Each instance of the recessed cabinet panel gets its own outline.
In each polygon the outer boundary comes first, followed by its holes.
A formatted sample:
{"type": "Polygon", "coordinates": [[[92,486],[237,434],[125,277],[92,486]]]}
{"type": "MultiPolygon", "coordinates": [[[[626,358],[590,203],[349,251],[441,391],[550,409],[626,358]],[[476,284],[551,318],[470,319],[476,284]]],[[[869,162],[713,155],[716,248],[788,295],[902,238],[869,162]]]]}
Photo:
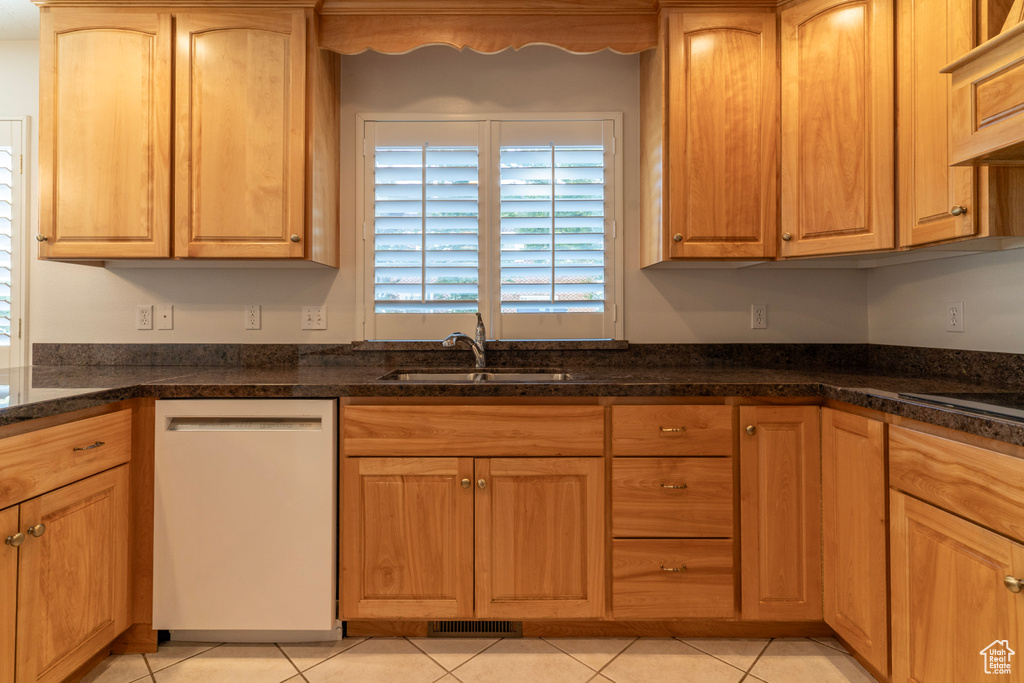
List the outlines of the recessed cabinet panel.
{"type": "Polygon", "coordinates": [[[344,558],[343,563],[344,616],[348,618],[451,618],[472,616],[472,572],[473,487],[463,487],[462,480],[470,481],[473,475],[471,458],[365,458],[345,460],[344,558]]]}
{"type": "Polygon", "coordinates": [[[893,145],[892,7],[889,0],[838,2],[831,0],[809,0],[788,5],[782,12],[782,256],[802,256],[892,248],[894,244],[893,145]]]}
{"type": "Polygon", "coordinates": [[[302,257],[304,229],[303,183],[305,167],[305,19],[302,12],[287,14],[184,14],[177,17],[177,81],[176,85],[177,151],[176,256],[211,257],[302,257]]]}
{"type": "Polygon", "coordinates": [[[106,256],[111,257],[153,257],[170,255],[170,65],[171,15],[69,10],[43,11],[41,15],[40,168],[40,234],[47,239],[38,245],[41,258],[106,256]]]}
{"type": "Polygon", "coordinates": [[[671,257],[677,258],[698,257],[727,258],[765,258],[775,254],[777,84],[775,15],[764,13],[703,14],[678,12],[669,15],[668,117],[670,174],[669,225],[671,257]]]}
{"type": "Polygon", "coordinates": [[[900,246],[909,246],[973,235],[978,231],[980,211],[974,188],[975,171],[969,168],[951,167],[951,130],[953,113],[950,78],[939,70],[952,60],[970,50],[974,40],[974,1],[970,0],[898,0],[898,28],[899,33],[898,78],[900,229],[900,246]]]}
{"type": "MultiPolygon", "coordinates": [[[[893,491],[891,495],[892,583],[892,646],[894,683],[945,681],[982,682],[998,677],[986,673],[986,659],[983,651],[1003,640],[1011,648],[1024,641],[1021,605],[1022,595],[1009,592],[1004,585],[1004,577],[1021,578],[1024,574],[1024,547],[925,503],[893,491]]],[[[1011,658],[1011,675],[997,676],[1005,680],[1021,681],[1016,658],[1011,658]]]]}
{"type": "Polygon", "coordinates": [[[21,504],[21,525],[26,529],[43,525],[40,535],[30,534],[19,549],[20,561],[18,588],[18,681],[45,682],[62,681],[128,626],[128,466],[121,466],[21,504]]]}

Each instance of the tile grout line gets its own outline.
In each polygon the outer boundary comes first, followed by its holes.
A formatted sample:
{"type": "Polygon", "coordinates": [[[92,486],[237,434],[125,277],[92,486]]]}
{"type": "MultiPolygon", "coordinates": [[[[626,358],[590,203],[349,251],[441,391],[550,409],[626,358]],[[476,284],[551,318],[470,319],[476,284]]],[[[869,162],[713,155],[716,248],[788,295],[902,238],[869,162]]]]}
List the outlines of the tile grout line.
{"type": "MultiPolygon", "coordinates": [[[[595,675],[598,675],[603,666],[597,669],[587,664],[572,654],[566,651],[555,644],[550,642],[547,638],[541,637],[539,639],[550,645],[560,652],[566,655],[595,672],[595,675]]],[[[633,638],[624,648],[611,659],[605,665],[609,663],[623,651],[629,647],[637,638],[633,638]]]]}
{"type": "MultiPolygon", "coordinates": [[[[749,672],[749,669],[744,669],[713,654],[705,651],[698,647],[687,642],[681,638],[677,637],[675,639],[705,655],[710,657],[744,673],[745,674],[749,672]]],[[[767,647],[767,644],[771,642],[770,638],[758,654],[758,658],[761,652],[767,647]]],[[[756,657],[754,661],[750,666],[751,668],[755,662],[756,664],[757,658],[756,657]]]]}
{"type": "MultiPolygon", "coordinates": [[[[455,670],[467,664],[474,659],[479,656],[483,654],[492,648],[506,639],[504,638],[497,638],[494,643],[492,643],[479,652],[476,653],[465,661],[460,663],[455,669],[449,670],[446,667],[435,660],[428,654],[424,652],[431,660],[436,662],[440,666],[447,671],[453,675],[455,670]]],[[[457,676],[455,677],[461,681],[457,676]]],[[[408,640],[408,637],[405,638],[408,640]]]]}
{"type": "Polygon", "coordinates": [[[638,641],[642,638],[638,637],[634,637],[632,641],[597,671],[598,675],[603,675],[603,671],[627,651],[638,641]]]}
{"type": "MultiPolygon", "coordinates": [[[[154,671],[146,658],[147,667],[149,667],[155,681],[155,673],[158,671],[163,671],[178,665],[188,660],[222,646],[227,643],[216,643],[201,652],[196,653],[164,667],[154,671]]],[[[168,643],[173,641],[164,641],[168,643]]]]}
{"type": "Polygon", "coordinates": [[[757,663],[762,657],[770,645],[776,638],[770,638],[762,650],[757,656],[754,661],[749,668],[740,681],[742,683],[748,679],[746,678],[752,677],[751,670],[755,667],[757,663]]]}
{"type": "MultiPolygon", "coordinates": [[[[278,650],[293,667],[298,675],[305,681],[305,677],[302,675],[302,671],[288,655],[281,646],[281,643],[273,643],[278,650]]],[[[288,678],[293,678],[293,676],[288,678]]],[[[286,682],[288,679],[285,679],[286,682]]]]}

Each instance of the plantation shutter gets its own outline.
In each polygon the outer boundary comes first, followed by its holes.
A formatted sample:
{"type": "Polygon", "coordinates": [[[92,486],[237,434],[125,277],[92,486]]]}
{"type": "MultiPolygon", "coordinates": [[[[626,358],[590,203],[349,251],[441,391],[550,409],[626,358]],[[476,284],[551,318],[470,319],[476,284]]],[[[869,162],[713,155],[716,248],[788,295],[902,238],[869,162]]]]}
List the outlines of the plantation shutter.
{"type": "Polygon", "coordinates": [[[477,122],[379,122],[371,125],[367,138],[372,141],[373,310],[376,321],[374,337],[385,338],[445,335],[479,309],[480,291],[480,178],[477,122]]]}
{"type": "Polygon", "coordinates": [[[608,251],[611,221],[606,194],[609,183],[612,122],[598,121],[505,121],[498,124],[500,259],[500,325],[503,338],[612,337],[608,301],[612,296],[608,251]]]}
{"type": "MultiPolygon", "coordinates": [[[[21,308],[21,266],[22,258],[18,251],[23,228],[22,223],[25,209],[23,180],[25,124],[22,119],[0,119],[0,368],[8,368],[22,363],[18,324],[21,308]]],[[[0,387],[0,406],[7,402],[7,386],[0,387]]]]}

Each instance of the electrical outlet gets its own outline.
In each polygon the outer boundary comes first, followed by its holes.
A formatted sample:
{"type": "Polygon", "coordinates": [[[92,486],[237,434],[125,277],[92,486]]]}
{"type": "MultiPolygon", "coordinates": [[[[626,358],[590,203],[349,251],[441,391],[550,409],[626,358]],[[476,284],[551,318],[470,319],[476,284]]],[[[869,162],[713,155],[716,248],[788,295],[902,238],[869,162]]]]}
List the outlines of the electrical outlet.
{"type": "Polygon", "coordinates": [[[138,305],[136,313],[136,324],[138,330],[153,330],[153,305],[138,305]]]}
{"type": "Polygon", "coordinates": [[[245,330],[257,330],[261,329],[261,305],[247,305],[245,308],[245,330]]]}
{"type": "Polygon", "coordinates": [[[751,304],[751,329],[767,329],[767,304],[751,304]]]}
{"type": "Polygon", "coordinates": [[[946,331],[951,332],[960,333],[964,332],[964,306],[963,302],[949,302],[946,306],[946,331]]]}
{"type": "Polygon", "coordinates": [[[318,330],[327,329],[327,308],[325,304],[320,306],[302,306],[302,313],[301,329],[306,330],[318,330]]]}
{"type": "Polygon", "coordinates": [[[169,304],[165,304],[157,306],[156,311],[156,328],[159,330],[173,330],[173,305],[169,304]]]}

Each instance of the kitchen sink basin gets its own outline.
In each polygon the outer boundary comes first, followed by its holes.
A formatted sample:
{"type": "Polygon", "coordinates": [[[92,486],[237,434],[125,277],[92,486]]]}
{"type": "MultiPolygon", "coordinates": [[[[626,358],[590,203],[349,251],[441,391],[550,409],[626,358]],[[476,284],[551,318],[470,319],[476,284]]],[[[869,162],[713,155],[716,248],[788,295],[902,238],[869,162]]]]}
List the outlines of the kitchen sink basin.
{"type": "Polygon", "coordinates": [[[415,371],[397,370],[386,374],[378,379],[386,381],[434,382],[441,383],[504,383],[541,382],[558,382],[572,380],[572,375],[563,371],[526,371],[493,369],[478,371],[455,370],[449,371],[415,371]]]}

